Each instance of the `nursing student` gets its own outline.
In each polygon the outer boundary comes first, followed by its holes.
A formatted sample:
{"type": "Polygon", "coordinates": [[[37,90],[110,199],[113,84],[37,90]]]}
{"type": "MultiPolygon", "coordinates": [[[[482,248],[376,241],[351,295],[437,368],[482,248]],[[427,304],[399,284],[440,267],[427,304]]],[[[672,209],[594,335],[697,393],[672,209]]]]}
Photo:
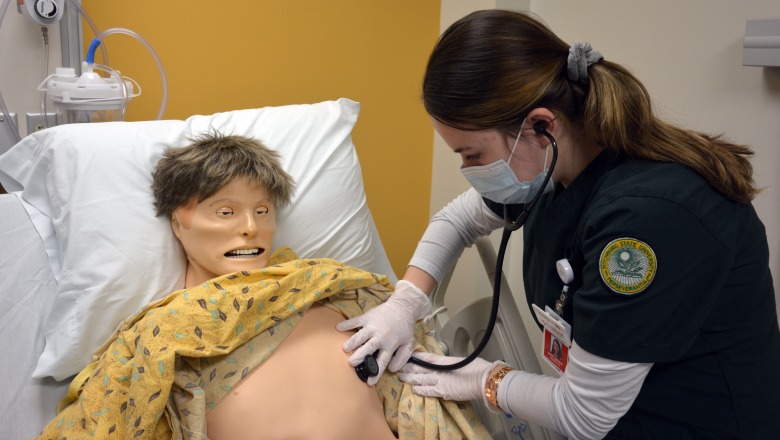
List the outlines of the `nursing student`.
{"type": "MultiPolygon", "coordinates": [[[[632,74],[585,43],[567,44],[537,19],[525,13],[491,10],[474,12],[458,21],[443,33],[430,56],[423,84],[423,101],[435,129],[462,161],[461,171],[472,187],[434,215],[396,291],[386,303],[359,317],[338,323],[339,330],[362,328],[343,345],[353,366],[377,349],[380,368],[398,371],[418,394],[456,400],[481,399],[493,412],[507,412],[577,439],[686,439],[691,438],[766,439],[780,436],[780,338],[765,230],[751,202],[758,192],[752,177],[751,149],[722,138],[682,128],[654,117],[648,92],[632,74]],[[433,370],[407,362],[412,353],[412,325],[430,310],[428,295],[454,265],[463,250],[481,236],[525,217],[523,269],[525,294],[541,329],[564,342],[559,378],[513,370],[506,364],[478,359],[455,371],[433,370]]],[[[420,353],[413,356],[437,364],[452,364],[460,359],[420,353]]]]}

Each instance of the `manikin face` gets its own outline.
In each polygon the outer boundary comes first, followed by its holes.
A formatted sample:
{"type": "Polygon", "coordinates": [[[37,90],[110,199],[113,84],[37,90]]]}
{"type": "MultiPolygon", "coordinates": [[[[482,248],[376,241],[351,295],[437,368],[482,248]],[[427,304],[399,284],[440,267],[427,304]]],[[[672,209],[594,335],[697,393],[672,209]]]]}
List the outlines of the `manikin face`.
{"type": "Polygon", "coordinates": [[[194,196],[187,204],[176,209],[171,219],[172,229],[184,247],[188,262],[185,287],[191,287],[218,276],[238,271],[258,269],[267,266],[271,247],[275,232],[276,210],[265,189],[243,178],[236,178],[213,195],[199,203],[194,196]]]}

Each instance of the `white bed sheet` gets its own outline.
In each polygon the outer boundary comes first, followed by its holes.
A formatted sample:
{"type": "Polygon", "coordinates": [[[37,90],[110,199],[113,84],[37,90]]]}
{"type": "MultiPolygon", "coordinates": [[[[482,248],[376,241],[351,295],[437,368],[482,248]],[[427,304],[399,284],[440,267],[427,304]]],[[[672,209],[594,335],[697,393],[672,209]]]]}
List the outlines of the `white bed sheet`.
{"type": "Polygon", "coordinates": [[[57,402],[67,391],[68,381],[57,382],[50,378],[42,379],[32,379],[31,375],[44,348],[43,319],[49,312],[57,287],[42,241],[20,199],[14,194],[2,194],[0,200],[0,439],[29,439],[38,434],[47,421],[55,416],[57,402]]]}

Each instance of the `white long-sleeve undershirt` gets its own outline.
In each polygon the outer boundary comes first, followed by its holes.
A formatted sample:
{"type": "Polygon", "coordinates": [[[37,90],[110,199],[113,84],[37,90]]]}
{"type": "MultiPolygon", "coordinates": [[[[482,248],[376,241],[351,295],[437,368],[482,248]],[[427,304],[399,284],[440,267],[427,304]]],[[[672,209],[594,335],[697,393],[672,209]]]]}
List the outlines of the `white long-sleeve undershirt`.
{"type": "Polygon", "coordinates": [[[432,276],[439,284],[448,272],[452,269],[465,248],[472,246],[479,237],[485,236],[503,225],[503,220],[488,208],[477,191],[472,188],[457,197],[432,217],[429,225],[419,243],[409,265],[421,269],[432,276]]]}
{"type": "Polygon", "coordinates": [[[631,406],[653,364],[649,363],[628,363],[603,358],[588,352],[578,345],[575,340],[569,352],[568,364],[565,374],[557,378],[520,371],[512,371],[506,375],[499,385],[497,399],[500,408],[529,422],[552,428],[572,439],[601,439],[612,429],[631,406]]]}

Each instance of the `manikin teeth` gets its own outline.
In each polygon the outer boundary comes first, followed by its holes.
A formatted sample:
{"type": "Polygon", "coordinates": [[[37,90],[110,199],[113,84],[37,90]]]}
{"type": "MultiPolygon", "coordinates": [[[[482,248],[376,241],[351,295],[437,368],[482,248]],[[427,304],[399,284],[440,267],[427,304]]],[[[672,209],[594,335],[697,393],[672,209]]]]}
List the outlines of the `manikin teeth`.
{"type": "Polygon", "coordinates": [[[227,252],[224,256],[231,257],[250,257],[259,255],[261,253],[261,249],[255,248],[253,249],[239,249],[227,252]]]}

